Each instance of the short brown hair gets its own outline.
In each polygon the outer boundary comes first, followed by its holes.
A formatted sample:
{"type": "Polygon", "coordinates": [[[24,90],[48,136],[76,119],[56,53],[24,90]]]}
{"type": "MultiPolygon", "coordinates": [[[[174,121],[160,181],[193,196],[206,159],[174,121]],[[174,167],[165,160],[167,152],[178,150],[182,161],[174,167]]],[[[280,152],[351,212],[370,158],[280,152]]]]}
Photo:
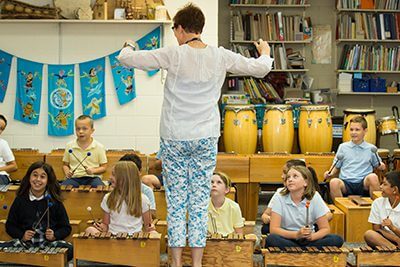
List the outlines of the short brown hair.
{"type": "Polygon", "coordinates": [[[202,33],[203,28],[205,23],[205,17],[201,9],[192,3],[189,3],[186,5],[181,9],[177,12],[173,19],[174,24],[174,28],[178,27],[179,25],[188,33],[195,33],[197,34],[202,33]]]}
{"type": "Polygon", "coordinates": [[[368,127],[368,125],[367,121],[364,116],[359,115],[354,117],[350,120],[350,123],[360,123],[363,129],[367,129],[368,127]]]}
{"type": "Polygon", "coordinates": [[[231,183],[230,179],[227,174],[226,174],[222,172],[214,172],[213,175],[218,175],[224,183],[226,187],[226,188],[230,188],[231,187],[231,183]]]}
{"type": "Polygon", "coordinates": [[[81,115],[77,118],[76,117],[75,124],[76,122],[76,121],[81,120],[89,119],[91,128],[95,127],[94,126],[94,121],[91,116],[87,115],[83,115],[85,114],[81,115]]]}
{"type": "MultiPolygon", "coordinates": [[[[311,200],[317,190],[316,182],[310,170],[307,168],[303,166],[292,166],[289,170],[293,169],[299,172],[303,178],[303,179],[307,181],[307,185],[304,191],[303,195],[303,199],[306,198],[309,200],[311,200]]],[[[279,193],[282,195],[286,195],[290,193],[287,187],[286,187],[279,193]]]]}

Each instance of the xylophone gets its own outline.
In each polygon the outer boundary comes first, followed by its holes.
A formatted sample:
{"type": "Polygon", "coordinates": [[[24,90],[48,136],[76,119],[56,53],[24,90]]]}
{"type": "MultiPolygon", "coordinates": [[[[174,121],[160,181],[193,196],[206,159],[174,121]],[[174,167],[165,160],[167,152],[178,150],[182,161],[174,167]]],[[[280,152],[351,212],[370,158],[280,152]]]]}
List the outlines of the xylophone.
{"type": "Polygon", "coordinates": [[[368,246],[357,248],[353,248],[353,253],[356,258],[356,265],[359,266],[400,266],[400,248],[392,249],[387,247],[381,246],[377,246],[375,250],[368,246]]]}
{"type": "MultiPolygon", "coordinates": [[[[224,237],[220,234],[213,234],[208,237],[205,249],[203,255],[202,266],[207,267],[227,266],[234,267],[253,267],[253,257],[254,245],[257,237],[253,234],[244,235],[240,234],[231,234],[224,237]]],[[[191,251],[189,247],[185,247],[182,254],[183,264],[191,266],[191,251]]],[[[168,250],[168,258],[170,264],[171,262],[171,254],[168,250]]]]}
{"type": "Polygon", "coordinates": [[[74,257],[74,266],[77,266],[77,260],[83,260],[120,265],[139,266],[147,267],[160,266],[160,239],[161,235],[158,233],[136,233],[132,235],[128,235],[127,233],[120,233],[116,235],[112,235],[111,233],[100,233],[93,235],[82,233],[73,235],[74,257]]]}
{"type": "Polygon", "coordinates": [[[6,247],[4,248],[0,248],[0,262],[3,262],[17,264],[24,264],[32,266],[57,266],[64,267],[67,261],[67,249],[63,248],[47,247],[43,249],[36,247],[32,247],[28,249],[25,249],[17,247],[6,247]]]}
{"type": "Polygon", "coordinates": [[[275,247],[266,248],[261,250],[263,255],[264,259],[265,266],[269,265],[284,266],[324,266],[328,267],[335,266],[346,266],[347,256],[350,251],[346,248],[342,248],[332,247],[324,247],[320,250],[315,247],[308,247],[304,248],[296,247],[288,247],[283,249],[275,247]]]}

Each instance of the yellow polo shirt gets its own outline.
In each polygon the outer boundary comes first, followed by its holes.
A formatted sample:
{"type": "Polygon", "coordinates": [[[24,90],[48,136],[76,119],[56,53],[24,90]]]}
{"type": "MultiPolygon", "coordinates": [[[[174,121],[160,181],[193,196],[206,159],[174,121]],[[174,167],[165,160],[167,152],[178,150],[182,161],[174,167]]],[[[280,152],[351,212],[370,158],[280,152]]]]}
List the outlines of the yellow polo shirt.
{"type": "Polygon", "coordinates": [[[98,174],[91,175],[87,174],[84,167],[98,167],[102,164],[107,163],[106,151],[104,146],[95,140],[93,139],[92,143],[85,149],[82,149],[78,144],[76,140],[74,140],[68,143],[67,144],[64,152],[63,161],[69,164],[70,169],[73,170],[76,168],[73,177],[78,178],[84,176],[93,176],[91,177],[97,176],[102,177],[98,174]],[[81,161],[86,158],[79,167],[79,161],[81,161]],[[68,152],[72,150],[72,153],[68,152]],[[90,154],[88,157],[88,152],[90,154]]]}
{"type": "Polygon", "coordinates": [[[244,226],[244,220],[243,220],[239,204],[230,199],[225,197],[224,204],[220,208],[216,209],[213,204],[211,200],[209,205],[208,212],[209,212],[208,217],[208,231],[211,233],[217,232],[223,235],[227,235],[234,232],[234,228],[240,228],[244,226]],[[213,217],[216,225],[216,229],[214,230],[213,224],[211,220],[211,216],[213,217]]]}

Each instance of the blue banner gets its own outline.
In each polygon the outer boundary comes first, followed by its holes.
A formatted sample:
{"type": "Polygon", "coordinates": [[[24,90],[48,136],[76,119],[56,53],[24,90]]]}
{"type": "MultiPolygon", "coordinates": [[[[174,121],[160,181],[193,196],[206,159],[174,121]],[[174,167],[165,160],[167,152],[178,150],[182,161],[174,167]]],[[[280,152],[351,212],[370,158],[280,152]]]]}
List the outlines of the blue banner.
{"type": "Polygon", "coordinates": [[[104,80],[105,82],[105,57],[95,60],[79,64],[80,74],[80,80],[82,99],[82,106],[83,114],[91,116],[94,119],[98,119],[106,116],[105,91],[104,80]]]}
{"type": "Polygon", "coordinates": [[[114,84],[117,94],[120,105],[127,103],[136,98],[135,77],[134,68],[130,69],[123,66],[121,64],[118,60],[117,57],[121,51],[117,51],[109,56],[110,62],[113,78],[114,84]]]}
{"type": "Polygon", "coordinates": [[[10,71],[11,67],[12,57],[13,56],[1,50],[0,51],[0,102],[3,102],[6,92],[8,84],[10,71]]]}
{"type": "Polygon", "coordinates": [[[42,74],[43,68],[43,64],[22,59],[17,58],[17,82],[15,108],[14,119],[24,122],[32,124],[38,124],[40,111],[42,74]]]}
{"type": "MultiPolygon", "coordinates": [[[[161,32],[161,27],[158,27],[137,41],[137,43],[139,46],[140,50],[152,50],[160,48],[161,32]]],[[[149,76],[153,76],[160,70],[156,69],[158,70],[152,70],[147,72],[149,76]]]]}
{"type": "Polygon", "coordinates": [[[74,130],[74,65],[48,65],[48,135],[55,136],[65,136],[73,134],[74,130]]]}

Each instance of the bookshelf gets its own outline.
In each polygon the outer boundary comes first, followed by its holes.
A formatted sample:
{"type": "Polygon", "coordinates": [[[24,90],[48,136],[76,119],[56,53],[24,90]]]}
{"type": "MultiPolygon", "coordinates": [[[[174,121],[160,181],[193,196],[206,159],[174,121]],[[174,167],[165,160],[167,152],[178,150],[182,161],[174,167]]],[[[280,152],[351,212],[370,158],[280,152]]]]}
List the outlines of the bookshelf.
{"type": "MultiPolygon", "coordinates": [[[[365,8],[366,3],[371,1],[358,1],[359,6],[352,6],[355,2],[351,0],[338,0],[336,8],[336,46],[336,72],[339,76],[342,73],[359,74],[373,78],[383,78],[386,82],[386,86],[400,82],[400,1],[377,0],[372,3],[376,6],[369,6],[369,8],[365,8]]],[[[378,96],[396,96],[400,95],[399,93],[374,92],[340,92],[339,88],[338,94],[348,96],[355,95],[378,96]]],[[[337,87],[341,83],[338,78],[337,87]]]]}
{"type": "MultiPolygon", "coordinates": [[[[271,47],[271,55],[274,59],[274,68],[265,79],[267,81],[276,76],[283,80],[289,81],[289,85],[282,88],[276,88],[276,85],[271,85],[279,96],[276,101],[280,102],[285,94],[286,88],[296,89],[300,89],[303,77],[309,70],[306,66],[305,54],[307,45],[311,44],[310,21],[306,16],[306,9],[310,7],[309,1],[303,0],[256,1],[240,0],[229,0],[230,14],[230,30],[229,43],[233,51],[249,57],[256,57],[258,56],[253,44],[255,40],[262,39],[268,41],[271,47]],[[308,32],[303,32],[299,29],[307,29],[308,32]],[[276,2],[280,4],[264,4],[276,2]]],[[[246,83],[241,83],[240,79],[252,78],[241,75],[228,75],[228,94],[236,89],[239,91],[246,90],[246,83]],[[230,87],[232,78],[236,78],[233,84],[238,85],[239,89],[230,87]]],[[[266,99],[268,103],[272,99],[266,99]]]]}

